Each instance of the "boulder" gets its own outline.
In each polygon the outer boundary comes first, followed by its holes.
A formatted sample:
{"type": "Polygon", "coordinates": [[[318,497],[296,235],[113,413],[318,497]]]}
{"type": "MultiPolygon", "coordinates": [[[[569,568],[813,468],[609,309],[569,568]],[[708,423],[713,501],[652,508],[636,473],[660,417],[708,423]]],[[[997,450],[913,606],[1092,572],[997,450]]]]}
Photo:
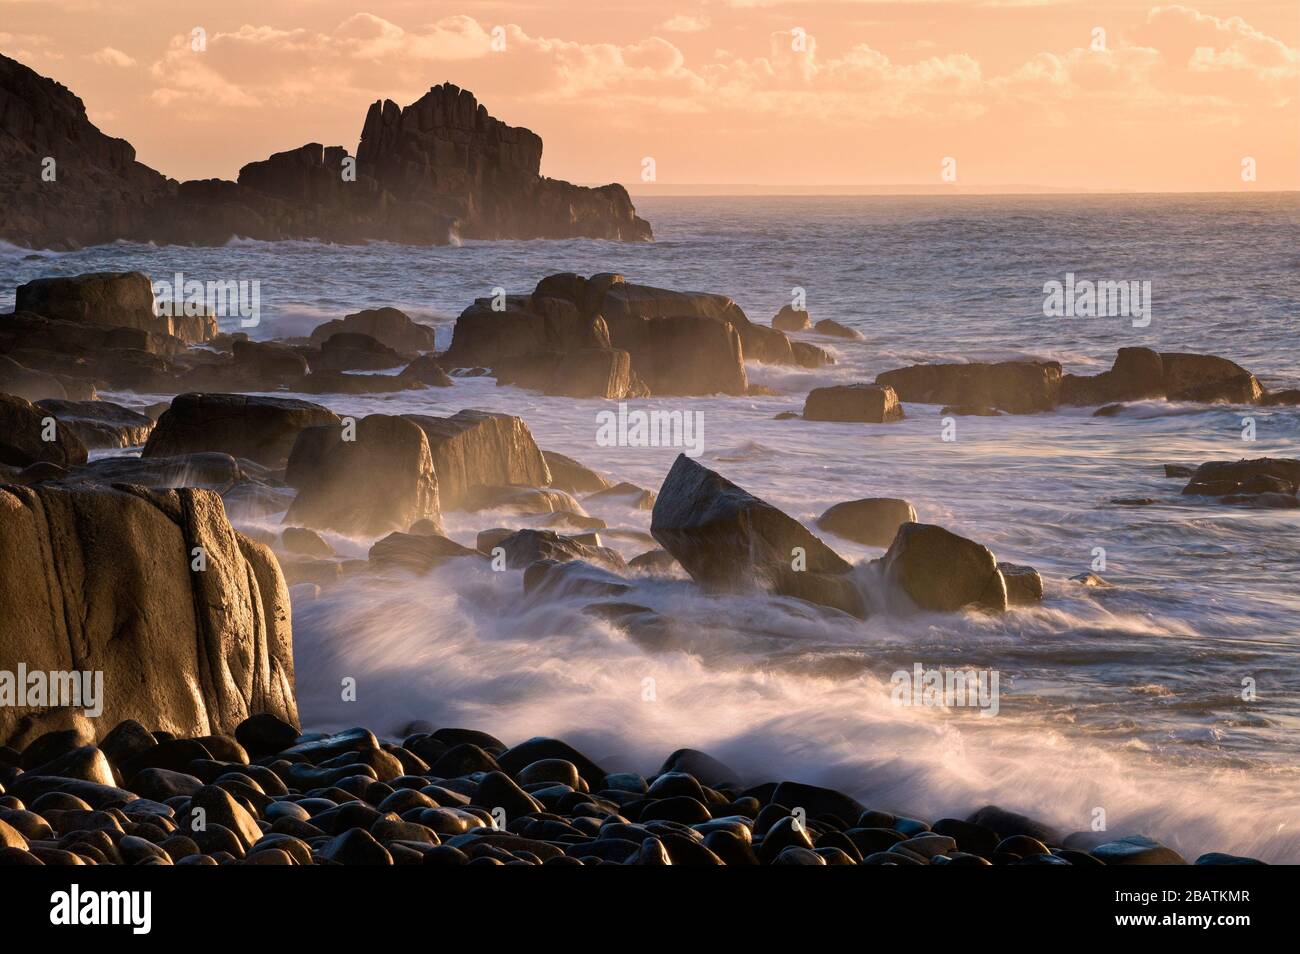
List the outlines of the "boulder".
{"type": "Polygon", "coordinates": [[[14,311],[26,311],[53,319],[112,328],[128,328],[177,338],[187,344],[201,344],[217,335],[217,319],[205,310],[196,314],[157,315],[153,287],[148,277],[138,272],[92,273],[66,277],[37,279],[17,288],[14,311]]]}
{"type": "Polygon", "coordinates": [[[1211,355],[1172,353],[1161,353],[1165,395],[1170,401],[1221,402],[1245,404],[1257,403],[1263,396],[1263,389],[1255,376],[1230,360],[1211,355]]]}
{"type": "Polygon", "coordinates": [[[497,509],[505,509],[517,514],[537,515],[546,514],[562,514],[585,517],[586,513],[578,502],[567,492],[552,488],[540,488],[509,486],[476,485],[470,489],[463,503],[463,509],[473,512],[497,509]]]}
{"type": "Polygon", "coordinates": [[[453,381],[443,368],[439,358],[432,354],[424,354],[413,360],[401,373],[400,377],[425,386],[438,387],[453,387],[453,381]]]}
{"type": "Polygon", "coordinates": [[[411,354],[434,350],[434,332],[431,327],[414,322],[407,314],[395,308],[382,307],[375,309],[368,309],[326,322],[313,329],[310,339],[313,344],[320,346],[333,336],[345,332],[366,335],[399,353],[411,354]]]}
{"type": "Polygon", "coordinates": [[[1002,562],[998,562],[997,566],[1005,581],[1008,605],[1030,605],[1043,601],[1043,580],[1037,570],[1029,566],[1002,562]]]}
{"type": "Polygon", "coordinates": [[[803,415],[806,420],[820,421],[882,423],[895,422],[903,419],[904,411],[892,387],[860,383],[856,384],[817,388],[811,391],[806,399],[803,415]]]}
{"type": "Polygon", "coordinates": [[[865,498],[837,504],[825,511],[817,520],[818,528],[868,546],[888,547],[902,524],[917,521],[916,511],[908,501],[896,498],[865,498]]]}
{"type": "Polygon", "coordinates": [[[110,456],[91,461],[67,477],[71,481],[110,484],[120,483],[157,488],[201,487],[223,493],[247,480],[257,479],[253,473],[247,473],[238,460],[227,454],[215,452],[201,452],[173,457],[140,458],[125,456],[110,456]]]}
{"type": "Polygon", "coordinates": [[[65,399],[69,396],[66,386],[57,375],[27,368],[6,356],[0,354],[0,392],[34,402],[46,399],[65,399]]]}
{"type": "Polygon", "coordinates": [[[159,419],[142,453],[144,457],[176,456],[201,451],[218,451],[249,459],[270,467],[283,467],[299,433],[305,428],[340,424],[338,416],[322,406],[301,400],[219,393],[187,393],[176,397],[167,411],[159,419]]]}
{"type": "Polygon", "coordinates": [[[498,486],[515,485],[539,487],[549,484],[552,476],[524,420],[510,415],[476,410],[463,410],[452,416],[406,415],[406,419],[418,425],[426,436],[436,474],[442,506],[447,509],[459,509],[470,502],[472,489],[478,486],[498,486]]]}
{"type": "Polygon", "coordinates": [[[819,334],[850,340],[862,340],[862,335],[854,329],[830,319],[822,319],[815,324],[814,329],[819,334]]]}
{"type": "Polygon", "coordinates": [[[370,549],[368,555],[369,562],[376,567],[399,569],[415,573],[423,574],[453,558],[467,556],[481,559],[483,555],[478,550],[465,547],[441,535],[418,535],[400,532],[394,532],[376,542],[370,549]]]}
{"type": "Polygon", "coordinates": [[[232,345],[233,369],[236,379],[250,389],[272,390],[284,385],[295,390],[308,371],[308,361],[302,354],[290,347],[276,342],[260,342],[245,340],[235,340],[232,345]]]}
{"type": "Polygon", "coordinates": [[[772,327],[783,332],[798,332],[810,329],[812,325],[808,312],[804,309],[796,309],[790,305],[784,305],[773,318],[771,322],[772,327]]]}
{"type": "Polygon", "coordinates": [[[439,485],[427,439],[419,426],[401,417],[374,414],[357,421],[353,440],[338,424],[307,427],[298,434],[288,461],[285,481],[299,491],[284,519],[285,524],[357,535],[373,536],[406,528],[419,519],[439,520],[439,485]]]}
{"type": "MultiPolygon", "coordinates": [[[[266,712],[296,723],[289,601],[283,578],[270,550],[231,529],[218,496],[202,488],[161,491],[47,483],[39,486],[0,488],[0,615],[0,658],[24,662],[30,671],[98,671],[103,673],[103,712],[94,722],[105,731],[128,718],[180,736],[227,734],[252,713],[266,712]],[[196,550],[204,556],[203,570],[194,570],[196,550]]],[[[81,715],[80,708],[0,706],[0,738],[19,745],[45,731],[70,727],[81,715]]]]}
{"type": "Polygon", "coordinates": [[[312,370],[355,371],[374,371],[388,369],[408,364],[402,353],[367,334],[356,332],[336,332],[321,342],[320,353],[311,359],[312,370]]]}
{"type": "Polygon", "coordinates": [[[820,586],[828,590],[838,586],[838,581],[820,581],[817,576],[840,577],[851,569],[850,565],[793,518],[682,454],[676,460],[661,488],[652,513],[651,534],[697,582],[711,589],[738,590],[758,585],[782,594],[811,600],[820,586]]]}
{"type": "Polygon", "coordinates": [[[551,475],[550,486],[572,493],[588,493],[607,489],[613,485],[607,478],[571,458],[553,451],[542,451],[542,455],[551,475]]]}
{"type": "Polygon", "coordinates": [[[71,428],[61,422],[51,413],[20,397],[0,393],[0,464],[21,468],[40,462],[66,467],[86,463],[88,450],[71,428]],[[44,440],[49,435],[53,440],[44,440]]]}
{"type": "Polygon", "coordinates": [[[1295,494],[1300,486],[1300,460],[1281,458],[1260,458],[1232,461],[1211,461],[1197,467],[1183,493],[1189,495],[1224,496],[1233,494],[1274,493],[1295,494]]]}
{"type": "Polygon", "coordinates": [[[1161,397],[1165,396],[1164,367],[1161,355],[1149,348],[1130,347],[1119,349],[1111,370],[1095,376],[1063,375],[1060,397],[1061,404],[1074,405],[1096,405],[1161,397]]]}
{"type": "Polygon", "coordinates": [[[900,400],[908,403],[967,405],[993,407],[1012,413],[1031,413],[1055,409],[1059,401],[1062,371],[1058,361],[1008,361],[997,363],[940,364],[917,365],[885,372],[877,376],[875,383],[892,387],[900,400]]]}
{"type": "Polygon", "coordinates": [[[450,366],[497,365],[509,358],[538,353],[566,353],[577,350],[610,348],[609,332],[603,319],[598,314],[584,315],[572,301],[550,296],[508,296],[503,301],[485,298],[477,300],[462,312],[455,324],[451,345],[442,360],[450,366]]]}
{"type": "Polygon", "coordinates": [[[586,543],[574,537],[561,535],[549,530],[524,529],[496,539],[491,538],[485,539],[480,533],[479,550],[493,556],[498,547],[503,551],[507,568],[512,569],[524,569],[540,560],[549,560],[563,563],[576,560],[600,565],[620,572],[626,568],[625,560],[615,551],[602,546],[586,543]]]}
{"type": "Polygon", "coordinates": [[[899,530],[892,544],[881,559],[886,579],[903,591],[920,610],[954,612],[969,606],[998,611],[1006,610],[1008,603],[1007,585],[992,553],[988,548],[938,526],[918,523],[906,523],[899,530]]]}
{"type": "Polygon", "coordinates": [[[47,400],[37,403],[41,409],[53,415],[76,435],[88,449],[119,449],[145,444],[155,425],[153,419],[136,411],[108,401],[80,401],[47,400]]]}
{"type": "Polygon", "coordinates": [[[557,396],[617,399],[644,395],[647,390],[633,373],[629,353],[621,350],[589,348],[567,352],[537,352],[500,359],[494,367],[498,385],[513,385],[557,396]]]}

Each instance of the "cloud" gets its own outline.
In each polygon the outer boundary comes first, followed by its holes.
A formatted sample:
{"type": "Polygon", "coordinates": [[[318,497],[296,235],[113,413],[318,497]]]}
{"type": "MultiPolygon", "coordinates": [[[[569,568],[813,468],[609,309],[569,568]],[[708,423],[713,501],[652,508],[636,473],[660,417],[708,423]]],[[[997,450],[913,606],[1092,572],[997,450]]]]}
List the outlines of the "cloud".
{"type": "Polygon", "coordinates": [[[92,54],[88,57],[94,62],[103,65],[124,68],[136,66],[136,60],[120,50],[110,46],[106,46],[92,54]]]}
{"type": "Polygon", "coordinates": [[[708,29],[710,25],[709,17],[678,14],[657,25],[657,29],[669,32],[691,33],[698,32],[708,29]]]}

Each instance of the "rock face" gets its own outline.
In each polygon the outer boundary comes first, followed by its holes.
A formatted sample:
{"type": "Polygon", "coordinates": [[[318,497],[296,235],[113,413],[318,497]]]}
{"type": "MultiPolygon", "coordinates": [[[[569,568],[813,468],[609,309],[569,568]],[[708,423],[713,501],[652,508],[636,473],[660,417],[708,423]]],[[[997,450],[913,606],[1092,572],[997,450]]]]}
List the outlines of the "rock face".
{"type": "Polygon", "coordinates": [[[942,612],[954,612],[969,606],[997,611],[1006,610],[1008,603],[1007,585],[992,553],[985,547],[936,525],[908,523],[903,525],[882,560],[886,578],[908,595],[918,609],[942,612]]]}
{"type": "Polygon", "coordinates": [[[804,419],[815,421],[885,423],[903,420],[904,413],[898,397],[891,387],[878,385],[854,384],[813,389],[807,397],[803,413],[804,419]]]}
{"type": "Polygon", "coordinates": [[[917,521],[916,511],[908,501],[895,498],[866,498],[836,504],[823,513],[817,520],[817,526],[821,529],[865,545],[888,547],[903,524],[917,521]]]}
{"type": "Polygon", "coordinates": [[[0,464],[22,468],[41,461],[65,467],[86,463],[88,450],[69,426],[57,421],[53,414],[22,398],[0,393],[0,464]],[[54,440],[45,440],[46,435],[52,435],[54,440]]]}
{"type": "Polygon", "coordinates": [[[434,331],[432,327],[415,322],[403,312],[395,308],[383,307],[375,309],[368,309],[326,322],[313,329],[310,338],[314,344],[321,345],[334,336],[341,333],[353,333],[367,335],[401,354],[414,354],[434,349],[434,331]]]}
{"type": "Polygon", "coordinates": [[[885,372],[877,376],[875,383],[891,387],[903,402],[945,405],[972,405],[997,408],[1012,413],[1031,413],[1055,409],[1060,400],[1062,370],[1059,362],[1041,361],[1010,361],[997,363],[941,364],[917,365],[885,372]]]}
{"type": "Polygon", "coordinates": [[[60,248],[107,242],[141,232],[152,206],[165,199],[173,188],[162,175],[136,161],[134,148],[126,141],[105,136],[88,120],[83,102],[64,86],[41,76],[10,57],[0,56],[0,203],[6,210],[0,221],[0,238],[16,244],[60,248]],[[54,181],[43,181],[47,157],[55,160],[54,181]]]}
{"type": "Polygon", "coordinates": [[[542,140],[532,132],[492,118],[468,91],[443,83],[403,110],[390,100],[373,103],[365,119],[355,158],[343,147],[310,143],[243,166],[236,182],[213,179],[176,183],[137,161],[130,143],[105,136],[87,119],[83,103],[67,89],[7,57],[0,57],[0,201],[6,208],[0,238],[21,245],[62,248],[127,239],[217,246],[236,236],[265,240],[314,239],[348,243],[376,240],[442,245],[458,237],[482,239],[591,238],[638,241],[651,239],[650,225],[637,216],[627,191],[618,184],[588,189],[540,175],[542,140]],[[54,182],[42,180],[47,156],[56,161],[54,182]]]}
{"type": "MultiPolygon", "coordinates": [[[[38,487],[0,487],[0,613],[0,659],[25,663],[29,671],[102,671],[103,713],[92,723],[105,729],[131,717],[180,735],[229,734],[249,714],[265,712],[296,724],[289,601],[284,582],[271,551],[232,530],[216,494],[198,489],[164,491],[44,484],[38,487]],[[192,570],[195,548],[202,548],[206,568],[192,570]]],[[[10,743],[48,731],[81,725],[81,707],[0,707],[0,738],[10,743]]]]}
{"type": "Polygon", "coordinates": [[[207,394],[191,393],[177,396],[160,418],[142,453],[144,457],[183,455],[201,451],[219,451],[252,460],[270,467],[285,465],[299,432],[308,427],[339,424],[339,417],[324,407],[300,400],[227,394],[207,394]]]}
{"type": "Polygon", "coordinates": [[[714,589],[735,590],[757,585],[783,594],[825,603],[843,608],[844,602],[861,612],[860,603],[852,599],[847,581],[839,585],[851,566],[793,518],[684,455],[679,455],[662,486],[652,512],[651,534],[697,582],[714,589]],[[819,593],[835,595],[817,599],[819,593]]]}
{"type": "Polygon", "coordinates": [[[465,507],[473,503],[472,492],[476,487],[517,485],[539,487],[550,484],[551,476],[541,452],[523,420],[510,415],[474,410],[464,410],[445,418],[423,415],[407,415],[405,419],[419,426],[426,436],[443,507],[450,510],[465,507]]]}
{"type": "Polygon", "coordinates": [[[428,442],[421,428],[404,418],[375,414],[357,421],[352,441],[338,424],[308,427],[298,434],[288,461],[285,481],[299,491],[284,519],[285,524],[358,535],[374,536],[410,527],[417,520],[427,519],[439,523],[439,487],[428,442]]]}
{"type": "Polygon", "coordinates": [[[53,319],[110,328],[133,328],[154,334],[174,336],[188,344],[204,343],[217,334],[216,318],[209,315],[158,316],[155,312],[155,300],[150,279],[140,272],[91,273],[70,277],[36,279],[18,287],[16,291],[15,311],[32,313],[53,319]]]}

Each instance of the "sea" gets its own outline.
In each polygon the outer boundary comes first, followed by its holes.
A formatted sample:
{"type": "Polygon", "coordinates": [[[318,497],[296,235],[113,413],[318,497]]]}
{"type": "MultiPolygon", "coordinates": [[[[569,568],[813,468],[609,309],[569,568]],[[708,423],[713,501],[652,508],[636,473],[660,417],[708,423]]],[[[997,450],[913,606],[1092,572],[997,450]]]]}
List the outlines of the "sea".
{"type": "MultiPolygon", "coordinates": [[[[546,274],[620,272],[631,282],[729,295],[759,324],[800,296],[814,320],[829,318],[860,331],[861,340],[798,335],[834,353],[836,364],[816,371],[749,364],[749,378],[772,396],[659,398],[630,402],[630,409],[700,412],[699,461],[810,526],[833,503],[877,495],[911,500],[921,521],[943,525],[1043,574],[1044,602],[1001,615],[880,612],[863,621],[813,611],[796,601],[756,595],[705,596],[683,579],[638,579],[625,599],[671,619],[674,638],[655,644],[584,610],[590,596],[524,597],[521,574],[453,561],[426,577],[293,588],[296,682],[304,730],[367,726],[399,739],[413,720],[483,729],[511,744],[537,734],[564,738],[610,769],[651,773],[677,747],[705,749],[750,782],[788,778],[843,789],[871,807],[932,820],[995,804],[1098,839],[1145,833],[1192,857],[1210,849],[1300,863],[1300,510],[1253,510],[1180,495],[1185,481],[1164,477],[1164,465],[1265,456],[1300,457],[1300,409],[1140,401],[1101,418],[1090,407],[1023,416],[959,417],[947,431],[940,407],[908,404],[902,423],[869,425],[776,420],[818,386],[873,380],[878,372],[919,362],[1047,358],[1074,373],[1099,373],[1125,345],[1224,355],[1256,373],[1267,387],[1300,387],[1300,196],[1275,195],[642,197],[636,203],[656,232],[653,244],[570,241],[470,242],[442,248],[236,241],[215,249],[119,244],[55,254],[0,247],[0,309],[12,306],[14,286],[40,276],[135,269],[160,279],[258,281],[261,307],[256,326],[222,325],[264,339],[305,335],[317,324],[367,307],[394,306],[436,329],[439,349],[449,344],[456,315],[476,298],[529,292],[546,274]],[[1085,280],[1150,283],[1150,318],[1048,315],[1045,285],[1085,280]],[[926,669],[997,673],[998,711],[899,698],[897,673],[926,669]],[[1111,586],[1087,587],[1069,578],[1093,572],[1111,586]]],[[[566,453],[614,479],[657,491],[680,447],[609,446],[596,438],[609,401],[551,397],[462,376],[453,387],[387,395],[312,397],[345,414],[496,410],[522,416],[542,448],[566,453]]],[[[602,540],[629,557],[650,549],[649,512],[616,500],[586,505],[609,525],[602,540]]],[[[479,529],[536,524],[538,520],[491,512],[445,514],[448,534],[471,546],[479,529]]],[[[884,551],[821,534],[843,557],[865,565],[884,551]]],[[[341,555],[363,558],[371,540],[327,536],[341,555]]],[[[272,531],[280,518],[240,518],[235,523],[272,531]]],[[[142,405],[155,397],[107,393],[104,397],[142,405]]]]}

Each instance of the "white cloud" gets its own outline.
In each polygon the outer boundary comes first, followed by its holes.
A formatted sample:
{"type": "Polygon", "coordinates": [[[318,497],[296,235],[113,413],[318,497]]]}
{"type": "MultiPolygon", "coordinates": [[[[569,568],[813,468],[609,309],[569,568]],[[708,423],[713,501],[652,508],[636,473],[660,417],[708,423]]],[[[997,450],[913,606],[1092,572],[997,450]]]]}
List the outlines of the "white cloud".
{"type": "Polygon", "coordinates": [[[697,16],[682,14],[678,14],[657,25],[657,29],[669,32],[691,33],[698,32],[708,29],[711,24],[709,18],[701,15],[697,16]]]}
{"type": "Polygon", "coordinates": [[[110,46],[106,46],[90,55],[90,59],[94,62],[103,65],[124,68],[136,66],[136,61],[127,54],[120,50],[110,46]]]}

